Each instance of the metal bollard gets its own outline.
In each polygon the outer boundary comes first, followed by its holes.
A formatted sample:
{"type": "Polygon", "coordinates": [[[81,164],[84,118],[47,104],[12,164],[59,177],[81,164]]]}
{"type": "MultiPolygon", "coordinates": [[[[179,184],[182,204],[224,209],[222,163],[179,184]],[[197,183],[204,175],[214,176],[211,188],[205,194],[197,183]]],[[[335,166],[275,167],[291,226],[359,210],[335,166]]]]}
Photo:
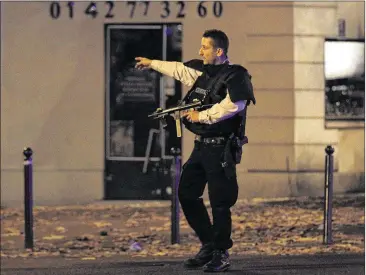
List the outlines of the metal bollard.
{"type": "Polygon", "coordinates": [[[179,209],[178,189],[181,171],[181,167],[180,158],[181,150],[178,148],[171,148],[171,152],[174,157],[174,161],[173,163],[175,166],[174,180],[172,184],[171,210],[171,243],[173,244],[180,243],[179,222],[180,218],[179,217],[179,213],[180,213],[179,209]]]}
{"type": "Polygon", "coordinates": [[[24,148],[23,152],[24,158],[24,207],[25,237],[25,249],[33,249],[34,245],[33,238],[33,191],[32,193],[33,188],[32,173],[33,175],[32,166],[32,156],[33,152],[31,148],[27,147],[29,148],[24,148]]]}
{"type": "Polygon", "coordinates": [[[328,244],[328,245],[333,243],[332,236],[332,210],[333,188],[333,157],[334,149],[332,146],[328,145],[325,150],[326,154],[325,161],[325,174],[324,197],[324,221],[323,240],[323,244],[328,244]]]}

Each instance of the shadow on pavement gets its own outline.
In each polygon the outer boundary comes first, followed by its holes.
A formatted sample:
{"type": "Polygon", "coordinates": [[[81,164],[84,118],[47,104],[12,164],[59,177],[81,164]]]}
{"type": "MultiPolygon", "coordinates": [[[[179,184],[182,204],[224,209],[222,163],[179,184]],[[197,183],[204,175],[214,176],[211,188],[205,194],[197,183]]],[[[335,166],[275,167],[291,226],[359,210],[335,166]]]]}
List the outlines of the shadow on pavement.
{"type": "Polygon", "coordinates": [[[338,231],[346,235],[365,235],[365,225],[363,224],[346,224],[342,225],[338,225],[337,230],[338,231]]]}
{"type": "MultiPolygon", "coordinates": [[[[324,201],[323,197],[307,197],[305,198],[301,197],[299,198],[288,199],[281,201],[271,201],[262,203],[263,206],[276,206],[293,208],[316,209],[323,209],[324,205],[324,201]]],[[[354,196],[334,196],[333,201],[333,208],[340,207],[344,207],[365,208],[365,198],[364,194],[359,194],[354,196]]]]}

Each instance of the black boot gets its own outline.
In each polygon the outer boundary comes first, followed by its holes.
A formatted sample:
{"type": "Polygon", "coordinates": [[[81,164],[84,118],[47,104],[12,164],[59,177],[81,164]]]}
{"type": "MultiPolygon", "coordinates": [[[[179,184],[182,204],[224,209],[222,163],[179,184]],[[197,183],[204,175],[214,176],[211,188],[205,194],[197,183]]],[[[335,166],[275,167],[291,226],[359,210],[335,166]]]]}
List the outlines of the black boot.
{"type": "Polygon", "coordinates": [[[204,245],[203,245],[198,253],[193,257],[188,259],[184,262],[184,266],[187,268],[199,268],[203,266],[207,263],[211,261],[213,257],[213,253],[214,249],[212,245],[213,244],[206,244],[204,245]]]}
{"type": "Polygon", "coordinates": [[[214,250],[212,260],[206,264],[203,268],[204,272],[222,272],[228,270],[230,266],[229,255],[229,254],[227,250],[220,249],[218,250],[214,250]]]}

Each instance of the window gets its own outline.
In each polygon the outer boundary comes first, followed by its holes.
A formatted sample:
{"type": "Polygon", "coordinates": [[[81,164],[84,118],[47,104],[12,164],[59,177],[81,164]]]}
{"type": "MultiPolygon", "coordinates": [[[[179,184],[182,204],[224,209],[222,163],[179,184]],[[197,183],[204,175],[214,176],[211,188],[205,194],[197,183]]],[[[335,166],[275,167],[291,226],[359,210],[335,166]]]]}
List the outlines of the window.
{"type": "Polygon", "coordinates": [[[365,96],[365,68],[364,45],[364,40],[360,40],[344,39],[340,40],[336,39],[326,39],[324,50],[325,89],[325,121],[327,127],[364,127],[365,113],[365,108],[364,104],[365,96]]]}

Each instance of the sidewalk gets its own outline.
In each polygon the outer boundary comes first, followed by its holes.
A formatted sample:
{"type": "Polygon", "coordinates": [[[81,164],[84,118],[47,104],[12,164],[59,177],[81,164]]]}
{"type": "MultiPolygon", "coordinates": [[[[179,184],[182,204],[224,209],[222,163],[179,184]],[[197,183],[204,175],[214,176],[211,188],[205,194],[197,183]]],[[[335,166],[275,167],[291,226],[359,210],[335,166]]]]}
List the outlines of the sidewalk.
{"type": "MultiPolygon", "coordinates": [[[[33,252],[24,250],[24,222],[22,209],[1,209],[1,256],[3,261],[20,258],[73,258],[87,261],[102,258],[111,258],[118,257],[135,260],[167,259],[187,257],[197,252],[199,245],[195,236],[187,224],[182,212],[180,226],[181,244],[170,245],[170,201],[158,202],[153,201],[133,202],[120,201],[115,202],[106,201],[86,205],[50,207],[34,207],[34,228],[35,248],[33,252]]],[[[333,245],[327,246],[322,244],[323,205],[321,198],[296,198],[240,200],[232,210],[234,247],[229,252],[234,257],[272,255],[298,255],[364,253],[364,239],[365,231],[364,211],[365,199],[364,194],[336,195],[333,201],[333,245]]]]}
{"type": "MultiPolygon", "coordinates": [[[[114,275],[129,274],[127,275],[155,274],[168,275],[204,274],[201,269],[187,270],[182,266],[182,259],[170,259],[165,260],[161,259],[151,260],[126,261],[117,256],[106,259],[102,258],[87,262],[75,259],[42,258],[42,260],[32,259],[17,259],[7,260],[1,267],[1,274],[6,275],[26,275],[30,272],[35,275],[80,275],[84,274],[93,275],[114,275]]],[[[270,274],[283,275],[297,274],[300,275],[312,275],[316,274],[329,275],[341,274],[364,275],[364,255],[354,254],[334,254],[330,255],[311,255],[289,256],[249,256],[231,257],[231,263],[230,274],[251,275],[266,275],[270,274]]]]}

